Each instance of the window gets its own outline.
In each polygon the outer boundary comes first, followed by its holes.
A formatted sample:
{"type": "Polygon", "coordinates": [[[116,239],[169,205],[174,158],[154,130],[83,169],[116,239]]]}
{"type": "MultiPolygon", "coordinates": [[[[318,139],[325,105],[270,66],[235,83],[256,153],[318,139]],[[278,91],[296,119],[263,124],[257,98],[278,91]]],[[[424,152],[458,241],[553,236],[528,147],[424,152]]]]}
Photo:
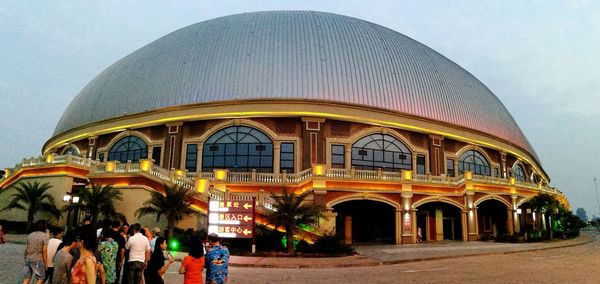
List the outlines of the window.
{"type": "Polygon", "coordinates": [[[332,154],[331,159],[332,157],[331,164],[332,168],[345,168],[345,146],[343,145],[332,145],[331,152],[332,154]]]}
{"type": "Polygon", "coordinates": [[[497,167],[495,167],[493,168],[494,172],[494,177],[499,177],[499,168],[497,167]]]}
{"type": "Polygon", "coordinates": [[[244,126],[233,126],[221,130],[209,137],[204,143],[202,157],[202,171],[210,171],[221,168],[239,172],[246,172],[255,169],[260,172],[273,172],[273,145],[271,139],[259,130],[244,126]]]}
{"type": "Polygon", "coordinates": [[[108,161],[119,161],[123,163],[128,161],[137,162],[141,159],[147,158],[148,154],[148,149],[146,144],[143,140],[138,137],[134,136],[128,136],[121,139],[114,144],[109,151],[108,156],[108,161]]]}
{"type": "Polygon", "coordinates": [[[513,175],[516,180],[521,181],[526,181],[526,177],[525,172],[520,164],[516,164],[513,168],[513,175]]]}
{"type": "Polygon", "coordinates": [[[451,177],[455,177],[454,160],[452,159],[448,159],[446,160],[447,170],[447,176],[451,177]]]}
{"type": "Polygon", "coordinates": [[[161,164],[161,147],[154,147],[152,150],[152,157],[151,157],[154,163],[160,166],[161,164]]]}
{"type": "Polygon", "coordinates": [[[385,134],[373,134],[362,138],[352,145],[352,166],[361,169],[374,170],[378,168],[388,171],[399,171],[403,169],[412,169],[412,155],[407,146],[397,139],[392,136],[385,134]]]}
{"type": "Polygon", "coordinates": [[[491,175],[491,171],[489,163],[485,157],[479,152],[474,150],[469,150],[464,153],[460,156],[458,164],[459,172],[462,173],[465,171],[470,171],[474,173],[474,174],[490,176],[491,175]]]}
{"type": "Polygon", "coordinates": [[[294,163],[294,144],[292,143],[281,143],[280,156],[280,171],[283,172],[284,170],[289,173],[291,173],[295,172],[294,163]]]}
{"type": "Polygon", "coordinates": [[[80,154],[79,150],[75,147],[75,146],[71,145],[69,146],[63,150],[62,155],[66,155],[71,154],[69,155],[79,156],[80,154]]]}
{"type": "Polygon", "coordinates": [[[98,156],[98,160],[101,162],[104,162],[104,155],[105,157],[104,153],[100,153],[98,156]]]}
{"type": "Polygon", "coordinates": [[[424,174],[426,173],[425,158],[425,157],[426,156],[418,154],[416,160],[417,174],[425,175],[424,174]]]}
{"type": "Polygon", "coordinates": [[[197,159],[198,153],[197,144],[187,144],[186,150],[186,154],[185,169],[189,172],[196,172],[197,168],[197,159]]]}

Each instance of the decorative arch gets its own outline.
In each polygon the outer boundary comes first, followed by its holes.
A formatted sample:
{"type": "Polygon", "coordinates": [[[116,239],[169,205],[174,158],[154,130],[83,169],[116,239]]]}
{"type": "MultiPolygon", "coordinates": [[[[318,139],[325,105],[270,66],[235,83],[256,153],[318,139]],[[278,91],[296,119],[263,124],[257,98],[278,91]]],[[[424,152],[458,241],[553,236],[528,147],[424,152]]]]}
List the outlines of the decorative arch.
{"type": "Polygon", "coordinates": [[[145,159],[148,158],[148,152],[149,146],[144,140],[137,136],[133,135],[123,137],[118,140],[109,148],[108,155],[108,160],[114,160],[122,162],[132,161],[133,162],[137,162],[141,159],[145,159]]]}
{"type": "Polygon", "coordinates": [[[512,204],[511,204],[503,198],[497,195],[493,194],[489,195],[487,195],[483,197],[480,198],[474,202],[474,206],[478,207],[477,206],[485,201],[490,200],[494,200],[499,201],[505,205],[508,207],[506,208],[512,208],[512,204]]]}
{"type": "Polygon", "coordinates": [[[521,207],[524,204],[530,201],[533,196],[529,196],[531,197],[526,197],[522,199],[518,202],[516,206],[517,206],[517,208],[521,207]]]}
{"type": "Polygon", "coordinates": [[[376,201],[384,203],[389,205],[393,207],[397,210],[401,210],[401,204],[391,199],[382,196],[376,195],[364,194],[358,193],[342,196],[327,202],[326,207],[331,211],[334,206],[344,202],[356,200],[365,200],[376,201]]]}
{"type": "Polygon", "coordinates": [[[417,201],[412,204],[411,208],[413,209],[417,209],[418,207],[427,203],[437,202],[441,202],[446,203],[452,205],[456,207],[461,211],[465,209],[464,205],[456,201],[446,197],[440,196],[430,196],[417,201]]]}
{"type": "Polygon", "coordinates": [[[246,126],[258,129],[269,137],[272,141],[281,140],[296,140],[296,137],[287,137],[281,136],[262,123],[247,119],[233,119],[221,122],[211,127],[201,135],[197,137],[191,137],[184,140],[187,142],[203,142],[207,140],[211,136],[222,129],[232,126],[246,126]]]}
{"type": "Polygon", "coordinates": [[[512,174],[515,179],[519,181],[528,181],[529,178],[525,168],[522,162],[518,160],[516,160],[513,164],[511,168],[512,170],[512,174]]]}
{"type": "Polygon", "coordinates": [[[112,148],[114,144],[123,138],[129,136],[135,136],[141,139],[148,145],[156,144],[156,142],[153,142],[149,137],[142,133],[138,131],[131,130],[127,130],[118,134],[110,140],[107,146],[98,149],[98,151],[107,151],[111,148],[112,148]]]}
{"type": "Polygon", "coordinates": [[[69,153],[71,153],[71,155],[81,155],[81,152],[77,146],[73,144],[69,144],[62,150],[60,155],[65,155],[69,153]]]}

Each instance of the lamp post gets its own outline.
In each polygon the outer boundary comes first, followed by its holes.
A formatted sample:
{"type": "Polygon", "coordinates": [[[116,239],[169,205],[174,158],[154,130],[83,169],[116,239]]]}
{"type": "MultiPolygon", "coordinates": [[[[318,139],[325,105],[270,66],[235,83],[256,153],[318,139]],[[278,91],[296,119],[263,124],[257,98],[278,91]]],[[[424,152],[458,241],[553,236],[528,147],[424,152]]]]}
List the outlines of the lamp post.
{"type": "Polygon", "coordinates": [[[75,203],[76,205],[79,201],[79,197],[78,196],[74,196],[72,192],[66,192],[66,193],[63,197],[63,201],[69,203],[67,214],[66,222],[65,227],[65,232],[68,231],[69,227],[70,213],[72,205],[73,204],[75,203]]]}

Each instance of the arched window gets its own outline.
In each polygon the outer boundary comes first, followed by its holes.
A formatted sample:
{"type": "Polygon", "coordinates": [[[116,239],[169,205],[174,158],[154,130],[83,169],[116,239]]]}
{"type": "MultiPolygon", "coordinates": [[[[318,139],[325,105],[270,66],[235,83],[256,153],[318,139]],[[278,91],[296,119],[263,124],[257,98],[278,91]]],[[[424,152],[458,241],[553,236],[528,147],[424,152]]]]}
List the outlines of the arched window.
{"type": "Polygon", "coordinates": [[[121,139],[114,144],[109,151],[108,156],[108,161],[119,161],[123,163],[127,162],[129,160],[133,162],[137,162],[141,159],[147,158],[148,154],[148,149],[146,144],[143,140],[138,137],[134,136],[128,136],[121,139]]]}
{"type": "Polygon", "coordinates": [[[460,156],[458,164],[459,172],[462,173],[465,171],[470,171],[474,173],[474,174],[491,176],[490,165],[486,158],[479,152],[474,150],[469,150],[464,153],[460,156]]]}
{"type": "Polygon", "coordinates": [[[79,156],[80,154],[79,150],[74,146],[72,145],[70,145],[64,149],[63,150],[61,155],[65,155],[70,154],[70,155],[79,156]]]}
{"type": "Polygon", "coordinates": [[[526,181],[526,177],[525,172],[523,168],[520,164],[516,164],[513,168],[513,175],[516,180],[521,181],[526,181]]]}
{"type": "Polygon", "coordinates": [[[399,171],[403,169],[412,169],[412,154],[406,145],[399,140],[390,135],[384,134],[373,134],[362,138],[352,145],[352,165],[358,169],[363,169],[374,170],[378,168],[381,168],[386,171],[399,171]]]}
{"type": "Polygon", "coordinates": [[[204,143],[202,154],[202,170],[206,172],[215,169],[228,169],[231,171],[246,172],[255,169],[259,172],[273,172],[273,144],[270,138],[260,131],[256,129],[244,126],[232,126],[221,130],[209,137],[204,143]]]}

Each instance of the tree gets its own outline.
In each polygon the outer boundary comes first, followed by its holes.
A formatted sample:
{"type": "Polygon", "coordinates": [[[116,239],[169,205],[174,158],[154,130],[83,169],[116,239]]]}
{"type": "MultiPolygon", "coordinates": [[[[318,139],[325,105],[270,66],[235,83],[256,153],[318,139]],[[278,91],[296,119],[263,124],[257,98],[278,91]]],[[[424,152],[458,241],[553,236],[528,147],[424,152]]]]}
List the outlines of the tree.
{"type": "Polygon", "coordinates": [[[27,220],[29,229],[32,226],[35,215],[39,212],[45,212],[58,219],[60,218],[61,214],[60,210],[56,206],[53,196],[46,191],[53,187],[48,183],[41,184],[37,181],[32,182],[20,182],[15,186],[16,192],[11,196],[12,198],[7,206],[0,210],[1,211],[13,209],[27,210],[27,220]]]}
{"type": "Polygon", "coordinates": [[[283,190],[281,195],[277,195],[271,192],[271,197],[275,201],[273,205],[273,211],[267,214],[267,220],[277,228],[282,226],[285,231],[286,241],[286,249],[288,254],[294,254],[294,249],[293,242],[295,233],[299,225],[315,223],[321,215],[314,205],[305,202],[306,197],[311,193],[308,191],[297,196],[293,192],[289,194],[287,190],[283,190]]]}
{"type": "Polygon", "coordinates": [[[106,218],[113,218],[122,219],[125,217],[121,214],[116,212],[113,200],[122,200],[122,193],[111,185],[104,185],[91,182],[88,186],[78,191],[77,194],[80,199],[78,203],[74,203],[64,206],[62,210],[66,211],[70,209],[77,209],[86,211],[90,214],[91,220],[94,223],[98,222],[98,217],[100,213],[106,218]]]}
{"type": "Polygon", "coordinates": [[[541,193],[529,200],[529,203],[534,212],[542,213],[544,217],[544,220],[547,225],[547,229],[546,230],[548,239],[553,239],[552,220],[559,214],[559,208],[562,208],[562,206],[558,200],[553,196],[545,193],[541,193]]]}
{"type": "Polygon", "coordinates": [[[136,210],[135,215],[139,218],[146,215],[156,215],[156,221],[158,222],[161,216],[165,216],[167,222],[166,235],[167,239],[173,235],[173,229],[179,221],[188,216],[198,214],[190,207],[197,196],[196,192],[177,185],[172,186],[164,185],[164,194],[156,191],[151,193],[151,198],[144,202],[144,206],[136,210]]]}

